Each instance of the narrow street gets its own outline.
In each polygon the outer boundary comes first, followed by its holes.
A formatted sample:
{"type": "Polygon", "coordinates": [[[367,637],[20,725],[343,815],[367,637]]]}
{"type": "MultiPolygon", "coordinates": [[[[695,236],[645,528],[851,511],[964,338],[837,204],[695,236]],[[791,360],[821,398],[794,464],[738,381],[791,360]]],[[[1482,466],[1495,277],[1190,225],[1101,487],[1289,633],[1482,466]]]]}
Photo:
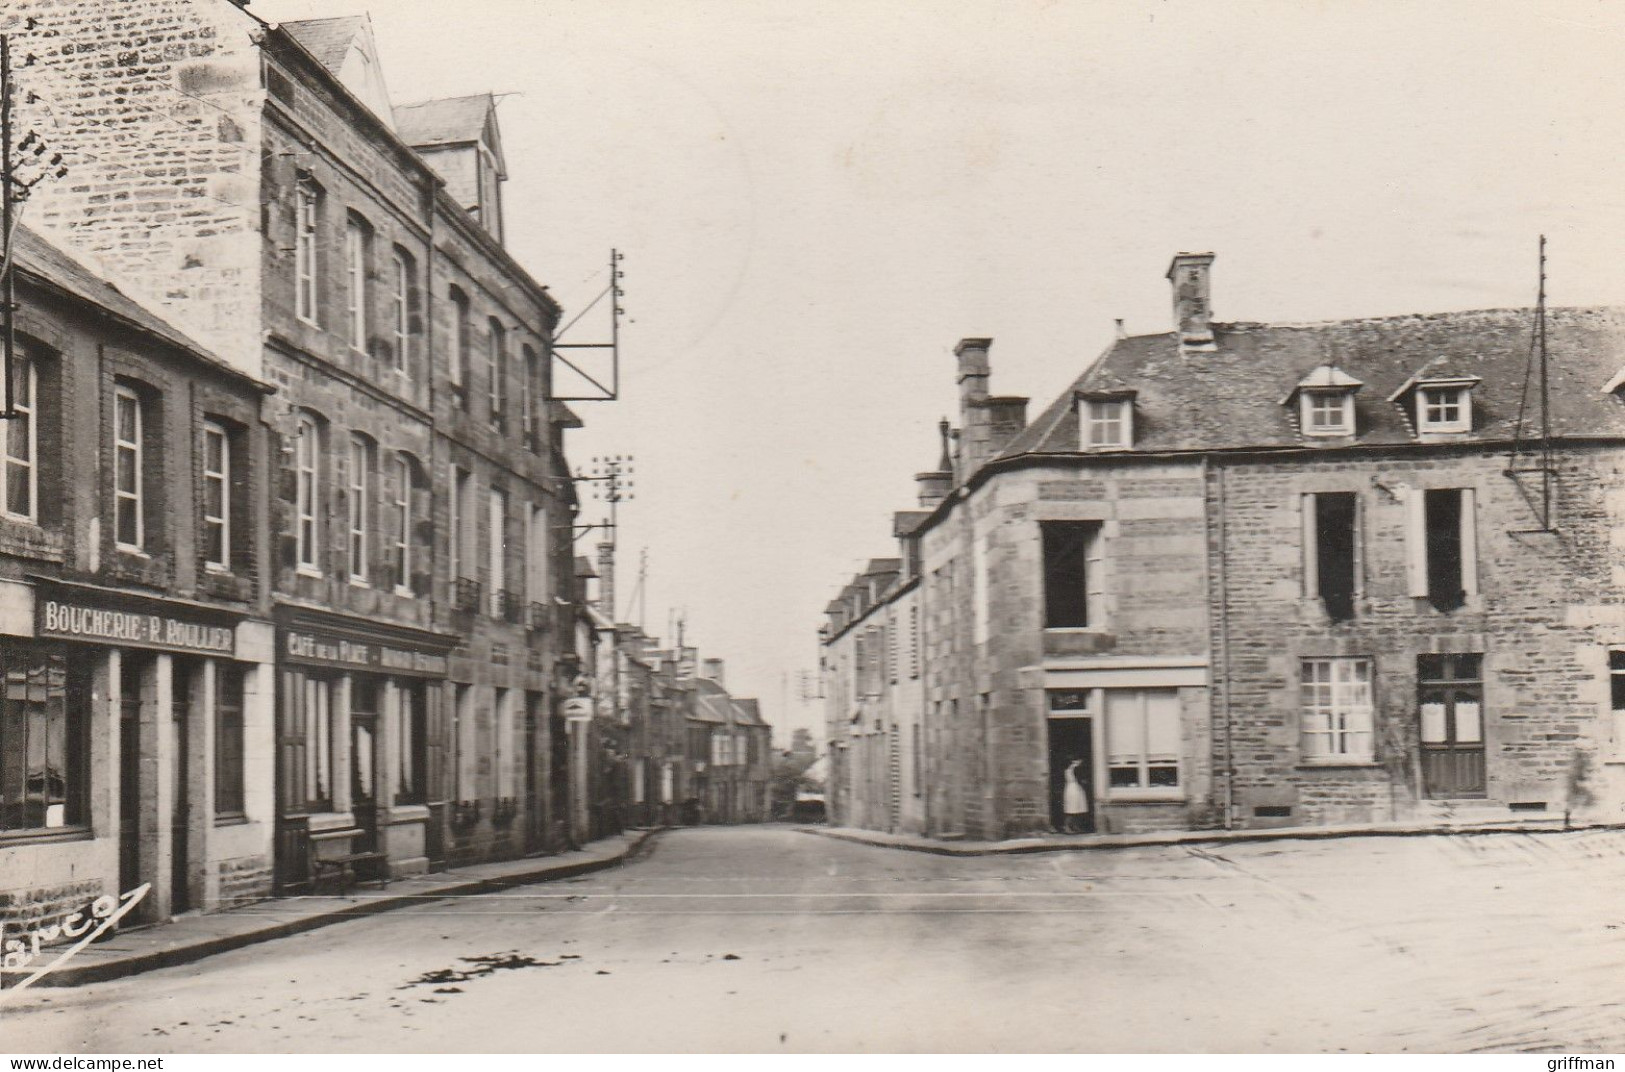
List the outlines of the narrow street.
{"type": "Polygon", "coordinates": [[[138,977],[72,990],[39,990],[0,1015],[0,1050],[12,1052],[585,1051],[1377,1051],[1450,1052],[1625,1048],[1619,981],[1625,962],[1625,913],[1608,892],[1625,885],[1625,838],[1614,832],[1292,841],[956,859],[856,845],[773,827],[676,829],[653,840],[641,858],[617,871],[388,913],[138,977]]]}

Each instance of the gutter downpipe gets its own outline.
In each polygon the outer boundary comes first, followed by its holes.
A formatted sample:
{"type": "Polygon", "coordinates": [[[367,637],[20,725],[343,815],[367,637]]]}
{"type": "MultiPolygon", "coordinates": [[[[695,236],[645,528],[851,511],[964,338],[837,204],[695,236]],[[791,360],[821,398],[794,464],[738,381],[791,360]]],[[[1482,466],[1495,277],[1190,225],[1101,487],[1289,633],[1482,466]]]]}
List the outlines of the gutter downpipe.
{"type": "Polygon", "coordinates": [[[1224,466],[1216,465],[1218,542],[1219,624],[1218,683],[1221,689],[1221,707],[1224,775],[1223,826],[1226,831],[1234,828],[1234,784],[1235,780],[1229,676],[1229,665],[1227,523],[1227,498],[1224,466]]]}

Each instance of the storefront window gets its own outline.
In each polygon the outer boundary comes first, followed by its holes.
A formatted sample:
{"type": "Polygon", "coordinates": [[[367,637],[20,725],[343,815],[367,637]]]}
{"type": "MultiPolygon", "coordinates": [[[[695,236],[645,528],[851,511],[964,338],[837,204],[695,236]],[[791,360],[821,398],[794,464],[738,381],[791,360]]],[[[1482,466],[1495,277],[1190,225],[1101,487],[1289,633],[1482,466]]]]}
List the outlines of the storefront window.
{"type": "Polygon", "coordinates": [[[319,811],[330,810],[332,805],[332,752],[331,748],[332,714],[331,697],[333,681],[327,678],[311,676],[299,671],[286,671],[283,677],[280,741],[283,767],[283,807],[296,810],[319,811]]]}
{"type": "Polygon", "coordinates": [[[223,662],[218,665],[216,676],[215,789],[215,810],[217,817],[239,817],[245,813],[244,790],[243,667],[223,662]]]}
{"type": "Polygon", "coordinates": [[[0,667],[4,691],[0,707],[0,833],[82,825],[86,782],[88,691],[79,686],[74,702],[69,702],[70,676],[66,656],[30,645],[0,647],[0,667]]]}
{"type": "Polygon", "coordinates": [[[395,802],[399,804],[423,803],[425,799],[425,768],[424,751],[426,740],[426,698],[423,684],[415,683],[401,687],[399,692],[400,700],[399,725],[396,737],[397,747],[397,768],[395,802]]]}

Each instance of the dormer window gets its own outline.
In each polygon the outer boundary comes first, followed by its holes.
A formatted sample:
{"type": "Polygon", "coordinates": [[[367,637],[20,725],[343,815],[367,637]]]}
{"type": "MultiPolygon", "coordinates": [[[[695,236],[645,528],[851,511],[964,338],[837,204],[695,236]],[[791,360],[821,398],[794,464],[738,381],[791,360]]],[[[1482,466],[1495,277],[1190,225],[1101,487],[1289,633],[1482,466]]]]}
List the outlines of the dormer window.
{"type": "Polygon", "coordinates": [[[1306,434],[1324,436],[1354,434],[1354,402],[1352,394],[1345,392],[1305,392],[1303,396],[1303,426],[1306,434]]]}
{"type": "Polygon", "coordinates": [[[1326,364],[1312,370],[1281,403],[1289,407],[1296,400],[1299,427],[1303,435],[1309,437],[1346,437],[1356,435],[1355,395],[1364,384],[1337,368],[1326,364]]]}
{"type": "Polygon", "coordinates": [[[1451,374],[1442,370],[1444,359],[1439,359],[1402,385],[1389,399],[1405,409],[1413,422],[1418,435],[1453,435],[1471,432],[1473,427],[1472,404],[1472,390],[1481,381],[1476,377],[1451,374]]]}
{"type": "Polygon", "coordinates": [[[1079,412],[1082,449],[1089,450],[1129,449],[1133,444],[1133,394],[1129,392],[1115,392],[1108,394],[1080,395],[1079,412]]]}
{"type": "Polygon", "coordinates": [[[1423,432],[1465,432],[1471,430],[1470,391],[1466,386],[1419,387],[1418,394],[1418,429],[1423,432]]]}

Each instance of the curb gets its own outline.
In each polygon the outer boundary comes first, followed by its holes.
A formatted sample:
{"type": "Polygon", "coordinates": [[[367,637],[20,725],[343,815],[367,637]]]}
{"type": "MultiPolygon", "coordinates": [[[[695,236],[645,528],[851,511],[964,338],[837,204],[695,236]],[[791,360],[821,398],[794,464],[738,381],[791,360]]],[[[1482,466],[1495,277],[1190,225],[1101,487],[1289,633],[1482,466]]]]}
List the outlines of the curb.
{"type": "Polygon", "coordinates": [[[176,948],[136,954],[126,958],[79,966],[67,965],[36,981],[35,987],[68,988],[120,978],[197,961],[213,955],[405,907],[451,898],[490,893],[525,885],[570,878],[616,867],[639,856],[651,839],[666,828],[645,829],[622,852],[606,858],[551,865],[509,875],[477,879],[424,894],[385,895],[363,900],[333,911],[268,926],[254,931],[212,938],[176,948]]]}
{"type": "Polygon", "coordinates": [[[1625,830],[1625,823],[1574,823],[1565,828],[1555,819],[1545,823],[1521,822],[1465,825],[1457,827],[1418,827],[1300,828],[1248,831],[1201,831],[1159,835],[1100,835],[1073,843],[1036,842],[987,843],[964,845],[943,841],[882,839],[850,828],[795,827],[797,832],[854,844],[950,857],[969,857],[1093,851],[1166,846],[1284,841],[1311,841],[1369,837],[1421,837],[1447,835],[1489,835],[1505,833],[1556,834],[1604,830],[1625,830]]]}

